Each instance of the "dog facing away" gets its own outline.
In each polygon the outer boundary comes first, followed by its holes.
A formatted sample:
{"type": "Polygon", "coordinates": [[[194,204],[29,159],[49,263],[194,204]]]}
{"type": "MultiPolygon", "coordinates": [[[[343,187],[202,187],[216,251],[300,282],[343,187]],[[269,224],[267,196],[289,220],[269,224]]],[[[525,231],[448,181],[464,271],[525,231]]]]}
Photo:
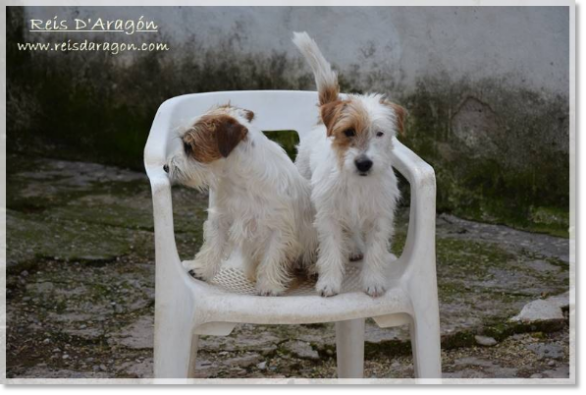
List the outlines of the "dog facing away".
{"type": "Polygon", "coordinates": [[[363,259],[361,278],[363,289],[366,293],[374,297],[385,294],[389,269],[396,257],[390,252],[390,245],[394,230],[394,215],[396,204],[400,196],[396,177],[391,167],[392,163],[393,138],[398,131],[402,132],[406,111],[379,94],[352,95],[342,98],[340,94],[337,75],[325,59],[314,41],[305,33],[294,33],[293,41],[311,66],[317,84],[322,124],[318,124],[300,143],[296,163],[302,175],[311,181],[312,192],[311,196],[316,212],[315,225],[318,233],[319,247],[317,266],[318,275],[317,290],[322,296],[333,296],[340,292],[348,259],[363,259]]]}
{"type": "Polygon", "coordinates": [[[204,225],[204,242],[194,260],[183,263],[193,276],[206,280],[212,279],[220,269],[222,261],[237,247],[241,248],[246,275],[255,282],[258,294],[268,296],[282,294],[287,288],[295,265],[300,264],[311,272],[314,264],[317,245],[317,238],[313,224],[313,212],[310,199],[310,186],[308,180],[302,177],[281,146],[268,139],[254,124],[254,112],[227,105],[213,108],[190,124],[189,128],[180,132],[182,146],[169,159],[165,168],[172,180],[194,188],[209,188],[216,198],[208,211],[208,218],[204,225]]]}

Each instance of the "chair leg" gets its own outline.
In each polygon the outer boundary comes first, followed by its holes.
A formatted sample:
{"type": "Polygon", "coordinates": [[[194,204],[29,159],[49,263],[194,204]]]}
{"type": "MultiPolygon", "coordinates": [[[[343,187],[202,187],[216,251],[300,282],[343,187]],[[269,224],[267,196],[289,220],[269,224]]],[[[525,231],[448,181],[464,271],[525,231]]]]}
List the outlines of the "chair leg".
{"type": "Polygon", "coordinates": [[[362,378],[364,373],[364,343],[365,319],[356,319],[352,320],[336,322],[336,336],[337,358],[337,366],[338,378],[362,378]]]}
{"type": "Polygon", "coordinates": [[[196,364],[197,354],[199,343],[199,336],[194,334],[192,337],[191,344],[191,350],[190,354],[188,374],[188,378],[193,378],[195,377],[196,369],[196,364]]]}
{"type": "Polygon", "coordinates": [[[414,372],[416,378],[441,378],[441,349],[439,329],[439,315],[428,311],[425,313],[415,314],[410,324],[410,329],[413,358],[414,372]]]}
{"type": "Polygon", "coordinates": [[[191,315],[185,314],[184,316],[178,315],[174,317],[156,316],[155,322],[154,367],[155,378],[189,378],[192,373],[192,369],[195,365],[195,356],[194,352],[197,348],[197,336],[193,335],[193,324],[191,315]]]}

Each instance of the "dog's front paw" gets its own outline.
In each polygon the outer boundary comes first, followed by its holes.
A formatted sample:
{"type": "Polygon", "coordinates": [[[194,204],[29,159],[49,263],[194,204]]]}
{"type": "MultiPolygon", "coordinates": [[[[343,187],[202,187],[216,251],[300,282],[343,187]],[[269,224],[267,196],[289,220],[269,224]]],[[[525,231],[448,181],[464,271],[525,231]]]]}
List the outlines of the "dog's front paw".
{"type": "Polygon", "coordinates": [[[272,285],[261,281],[257,281],[256,286],[256,290],[258,295],[261,296],[278,296],[284,293],[286,289],[286,287],[279,285],[274,284],[272,285]]]}
{"type": "Polygon", "coordinates": [[[218,265],[206,263],[204,260],[196,258],[195,260],[188,261],[184,261],[183,265],[190,275],[197,279],[204,281],[208,281],[212,279],[217,273],[217,269],[218,265]]]}
{"type": "Polygon", "coordinates": [[[364,290],[365,293],[374,298],[380,297],[380,296],[384,295],[386,291],[386,287],[382,284],[368,284],[370,285],[365,285],[364,290]]]}
{"type": "Polygon", "coordinates": [[[316,291],[323,297],[329,297],[334,296],[340,293],[341,289],[341,281],[339,281],[322,277],[319,277],[316,286],[316,291]]]}
{"type": "Polygon", "coordinates": [[[367,254],[364,267],[363,267],[361,275],[362,279],[362,288],[364,292],[374,298],[379,297],[385,294],[388,284],[389,270],[393,262],[397,259],[395,255],[390,253],[382,255],[382,259],[373,260],[373,256],[367,254]]]}

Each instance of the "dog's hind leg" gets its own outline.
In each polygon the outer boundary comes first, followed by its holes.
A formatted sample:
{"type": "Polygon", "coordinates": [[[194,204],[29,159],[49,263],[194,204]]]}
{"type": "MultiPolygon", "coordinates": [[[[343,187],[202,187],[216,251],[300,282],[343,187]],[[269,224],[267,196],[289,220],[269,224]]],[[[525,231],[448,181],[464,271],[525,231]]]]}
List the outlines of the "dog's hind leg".
{"type": "Polygon", "coordinates": [[[247,279],[253,283],[257,281],[257,268],[259,264],[259,251],[253,247],[253,244],[249,243],[244,243],[242,247],[243,269],[247,279]]]}
{"type": "Polygon", "coordinates": [[[259,295],[264,296],[275,296],[283,293],[287,288],[291,281],[290,268],[291,261],[294,255],[291,252],[292,246],[290,242],[291,238],[282,235],[281,232],[274,232],[270,237],[266,244],[264,255],[257,268],[257,277],[256,288],[259,295]]]}
{"type": "Polygon", "coordinates": [[[349,250],[350,252],[349,259],[351,262],[358,261],[363,259],[363,253],[365,249],[364,244],[361,233],[358,229],[352,229],[351,232],[350,248],[349,250]]]}

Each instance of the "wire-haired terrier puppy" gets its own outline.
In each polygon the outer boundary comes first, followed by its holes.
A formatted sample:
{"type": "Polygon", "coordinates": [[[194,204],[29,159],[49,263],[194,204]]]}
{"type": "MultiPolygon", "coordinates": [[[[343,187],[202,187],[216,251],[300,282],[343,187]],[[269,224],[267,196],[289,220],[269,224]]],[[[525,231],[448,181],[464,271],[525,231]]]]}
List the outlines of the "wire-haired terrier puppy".
{"type": "Polygon", "coordinates": [[[282,147],[267,138],[254,124],[254,112],[228,105],[223,105],[212,109],[191,123],[186,130],[181,131],[182,145],[169,159],[165,168],[172,180],[194,188],[209,188],[214,197],[213,205],[208,212],[208,218],[204,225],[204,243],[193,261],[188,261],[184,264],[193,276],[209,281],[218,273],[222,262],[237,246],[241,250],[247,275],[252,280],[256,280],[256,289],[260,295],[279,295],[287,289],[295,265],[300,264],[308,268],[313,264],[317,246],[310,195],[310,184],[299,172],[282,147]]]}
{"type": "Polygon", "coordinates": [[[296,163],[302,175],[311,180],[312,191],[311,198],[317,211],[315,222],[319,239],[318,274],[317,291],[323,296],[337,295],[341,289],[347,260],[364,258],[361,276],[364,291],[374,297],[384,294],[386,290],[388,269],[396,258],[390,251],[390,245],[394,230],[394,214],[396,203],[400,196],[396,177],[391,166],[392,162],[393,139],[397,132],[402,132],[406,111],[379,94],[355,95],[340,96],[337,75],[325,59],[314,41],[305,33],[294,33],[293,41],[311,66],[317,84],[321,119],[324,123],[318,125],[300,143],[296,163]]]}

